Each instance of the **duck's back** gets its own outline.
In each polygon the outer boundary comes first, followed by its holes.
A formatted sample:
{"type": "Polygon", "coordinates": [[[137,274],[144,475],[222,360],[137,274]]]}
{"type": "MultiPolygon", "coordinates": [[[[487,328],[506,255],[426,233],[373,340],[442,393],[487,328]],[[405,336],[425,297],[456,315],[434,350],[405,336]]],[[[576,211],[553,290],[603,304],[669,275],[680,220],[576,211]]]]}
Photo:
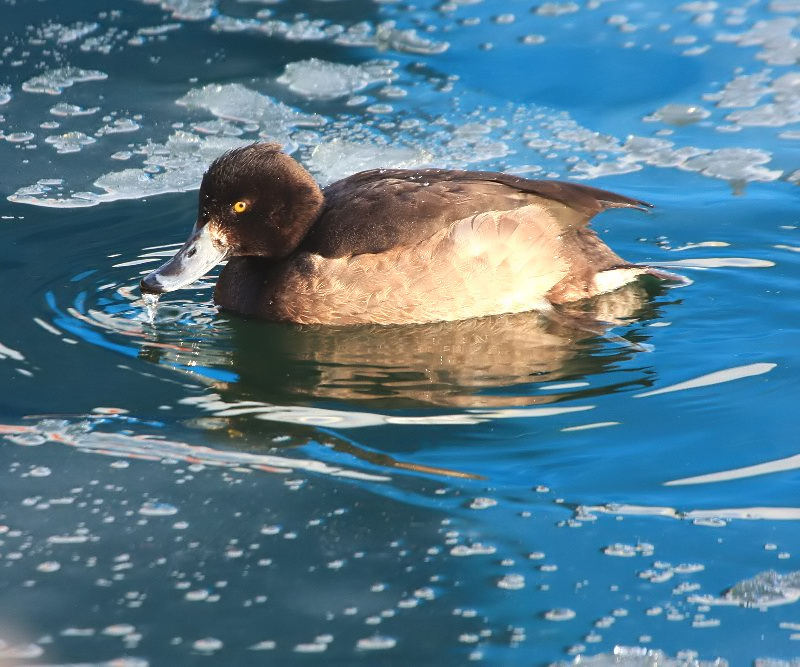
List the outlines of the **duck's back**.
{"type": "Polygon", "coordinates": [[[324,203],[322,212],[300,248],[330,258],[380,252],[425,241],[440,230],[469,216],[491,211],[509,211],[536,204],[548,212],[554,224],[566,229],[585,226],[591,217],[609,207],[624,207],[644,208],[647,204],[624,196],[587,186],[555,181],[533,180],[496,172],[425,169],[417,170],[380,169],[362,172],[333,183],[323,190],[324,203]]]}

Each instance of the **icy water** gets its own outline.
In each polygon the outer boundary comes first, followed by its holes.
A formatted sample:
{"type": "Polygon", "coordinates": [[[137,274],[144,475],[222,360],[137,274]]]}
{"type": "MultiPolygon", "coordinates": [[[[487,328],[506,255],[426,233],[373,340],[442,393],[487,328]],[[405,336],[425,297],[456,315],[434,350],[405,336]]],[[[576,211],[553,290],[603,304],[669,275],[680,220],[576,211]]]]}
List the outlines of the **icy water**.
{"type": "Polygon", "coordinates": [[[0,0],[0,159],[2,251],[0,577],[0,663],[12,665],[194,665],[198,664],[537,665],[796,665],[800,650],[800,553],[797,419],[800,141],[800,4],[794,0],[517,2],[158,0],[0,0]],[[366,167],[428,165],[479,168],[587,182],[654,203],[652,214],[611,210],[593,224],[624,258],[668,267],[692,282],[647,294],[633,290],[586,306],[615,325],[601,336],[528,314],[419,327],[307,329],[245,321],[214,310],[210,279],[162,299],[152,313],[138,295],[138,279],[173,253],[193,225],[197,184],[208,162],[225,149],[261,138],[280,142],[324,183],[366,167]]]}

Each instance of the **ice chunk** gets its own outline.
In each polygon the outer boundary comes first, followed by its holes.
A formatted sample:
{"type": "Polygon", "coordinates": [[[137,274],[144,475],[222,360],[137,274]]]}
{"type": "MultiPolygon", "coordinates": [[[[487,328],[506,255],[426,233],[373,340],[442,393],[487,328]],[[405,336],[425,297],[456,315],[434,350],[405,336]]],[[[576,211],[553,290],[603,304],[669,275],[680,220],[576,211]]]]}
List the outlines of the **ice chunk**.
{"type": "Polygon", "coordinates": [[[176,132],[163,144],[151,143],[144,147],[145,159],[143,168],[131,168],[107,173],[99,177],[93,184],[103,193],[80,192],[65,196],[55,192],[42,181],[32,186],[22,188],[8,198],[12,202],[64,208],[93,206],[101,203],[125,199],[134,199],[166,193],[189,191],[197,188],[208,165],[212,160],[225,151],[249,143],[239,139],[223,137],[211,137],[203,138],[187,132],[176,132]]]}
{"type": "Polygon", "coordinates": [[[71,153],[78,152],[86,145],[96,143],[95,139],[81,132],[73,131],[60,135],[52,135],[45,138],[45,142],[53,146],[58,153],[71,153]]]}
{"type": "Polygon", "coordinates": [[[395,21],[385,21],[374,26],[368,22],[363,22],[353,25],[340,35],[335,38],[336,43],[349,46],[366,47],[374,47],[380,50],[392,50],[403,52],[431,55],[445,52],[449,47],[448,42],[439,42],[419,36],[415,30],[411,29],[402,30],[397,28],[395,21]]]}
{"type": "Polygon", "coordinates": [[[748,607],[760,607],[791,603],[800,599],[800,570],[782,575],[772,569],[759,574],[752,578],[738,583],[725,592],[723,599],[729,602],[733,602],[748,607]]]}
{"type": "Polygon", "coordinates": [[[694,656],[680,655],[673,658],[661,651],[642,647],[634,647],[616,646],[611,653],[600,654],[593,656],[579,655],[571,662],[567,663],[563,662],[555,663],[552,667],[568,667],[569,665],[593,667],[727,667],[729,662],[720,658],[708,660],[701,660],[694,656]]]}
{"type": "Polygon", "coordinates": [[[650,116],[644,118],[645,121],[658,121],[673,125],[685,125],[697,122],[710,116],[710,111],[700,106],[674,103],[668,104],[660,108],[650,116]]]}
{"type": "Polygon", "coordinates": [[[91,115],[99,111],[99,107],[84,108],[77,105],[61,102],[50,108],[50,113],[57,116],[64,117],[91,115]]]}
{"type": "Polygon", "coordinates": [[[58,23],[49,23],[40,28],[37,32],[37,36],[41,39],[52,41],[61,44],[71,43],[78,40],[95,31],[100,27],[99,23],[93,22],[89,23],[85,22],[78,22],[71,25],[65,25],[58,23]]]}
{"type": "Polygon", "coordinates": [[[280,134],[294,126],[317,126],[325,124],[325,118],[315,114],[303,114],[280,102],[237,83],[232,84],[211,84],[191,90],[175,102],[189,109],[205,109],[220,118],[247,123],[255,123],[264,129],[273,131],[280,134]]]}
{"type": "Polygon", "coordinates": [[[7,104],[12,98],[11,91],[11,87],[6,85],[0,85],[0,105],[7,104]]]}
{"type": "Polygon", "coordinates": [[[376,83],[393,81],[397,76],[393,70],[399,65],[396,61],[376,60],[366,62],[361,65],[346,65],[313,58],[288,64],[283,74],[276,81],[285,85],[292,91],[310,99],[332,99],[349,95],[376,83]]]}
{"type": "Polygon", "coordinates": [[[104,80],[109,77],[106,73],[96,70],[86,70],[70,66],[66,66],[48,71],[32,78],[22,84],[23,91],[33,93],[41,93],[55,95],[61,94],[65,88],[70,87],[76,83],[83,82],[104,80]]]}
{"type": "Polygon", "coordinates": [[[430,165],[432,155],[417,148],[397,147],[382,145],[356,143],[340,140],[334,140],[316,147],[306,165],[323,185],[357,172],[373,168],[412,168],[430,165]]]}
{"type": "Polygon", "coordinates": [[[216,8],[217,0],[142,0],[146,4],[158,4],[163,10],[171,12],[172,19],[180,20],[202,21],[210,18],[216,8]]]}
{"type": "Polygon", "coordinates": [[[691,158],[678,167],[690,171],[698,171],[704,175],[735,182],[741,182],[760,181],[765,182],[777,180],[784,173],[780,170],[771,170],[761,166],[771,161],[772,157],[771,153],[759,149],[737,148],[722,148],[691,158]]]}

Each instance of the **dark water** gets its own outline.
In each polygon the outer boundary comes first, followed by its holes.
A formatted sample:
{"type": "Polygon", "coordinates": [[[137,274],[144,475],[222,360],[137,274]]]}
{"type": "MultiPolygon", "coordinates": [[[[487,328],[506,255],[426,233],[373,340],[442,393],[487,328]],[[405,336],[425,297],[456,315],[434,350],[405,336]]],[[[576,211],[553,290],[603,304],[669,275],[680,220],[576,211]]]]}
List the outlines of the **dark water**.
{"type": "Polygon", "coordinates": [[[2,281],[0,353],[4,480],[0,511],[0,661],[11,665],[466,664],[611,664],[676,664],[787,665],[800,654],[797,458],[798,285],[800,256],[795,169],[798,164],[800,5],[794,2],[672,2],[444,3],[188,1],[106,3],[4,0],[0,79],[2,281]],[[197,182],[209,160],[230,146],[259,138],[279,140],[325,182],[375,164],[495,168],[544,177],[580,179],[655,203],[653,214],[609,211],[593,225],[623,258],[662,265],[691,279],[690,286],[620,292],[586,306],[615,325],[603,336],[530,314],[418,327],[327,329],[253,323],[215,312],[209,281],[163,299],[151,321],[136,288],[140,276],[172,253],[193,224],[197,182]]]}

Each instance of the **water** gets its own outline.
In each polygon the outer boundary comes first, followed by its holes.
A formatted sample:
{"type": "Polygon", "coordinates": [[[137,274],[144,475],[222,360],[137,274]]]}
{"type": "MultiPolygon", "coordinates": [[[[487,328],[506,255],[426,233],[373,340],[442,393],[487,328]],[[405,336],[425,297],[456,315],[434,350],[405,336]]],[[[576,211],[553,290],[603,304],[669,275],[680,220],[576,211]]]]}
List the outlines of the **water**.
{"type": "Polygon", "coordinates": [[[795,64],[800,42],[800,5],[795,2],[505,2],[255,2],[216,0],[108,3],[4,0],[0,82],[2,278],[0,344],[4,484],[0,516],[0,657],[5,664],[188,665],[206,661],[227,664],[571,664],[788,664],[799,655],[796,394],[798,331],[794,288],[800,275],[797,199],[800,91],[795,64]],[[443,325],[328,330],[255,323],[215,312],[210,278],[150,305],[139,298],[137,280],[175,251],[194,222],[196,187],[207,163],[223,150],[259,139],[282,142],[324,183],[371,166],[450,165],[581,180],[655,203],[654,212],[608,211],[593,225],[624,258],[664,265],[692,282],[646,295],[632,290],[591,305],[615,326],[593,334],[530,314],[443,325]]]}

